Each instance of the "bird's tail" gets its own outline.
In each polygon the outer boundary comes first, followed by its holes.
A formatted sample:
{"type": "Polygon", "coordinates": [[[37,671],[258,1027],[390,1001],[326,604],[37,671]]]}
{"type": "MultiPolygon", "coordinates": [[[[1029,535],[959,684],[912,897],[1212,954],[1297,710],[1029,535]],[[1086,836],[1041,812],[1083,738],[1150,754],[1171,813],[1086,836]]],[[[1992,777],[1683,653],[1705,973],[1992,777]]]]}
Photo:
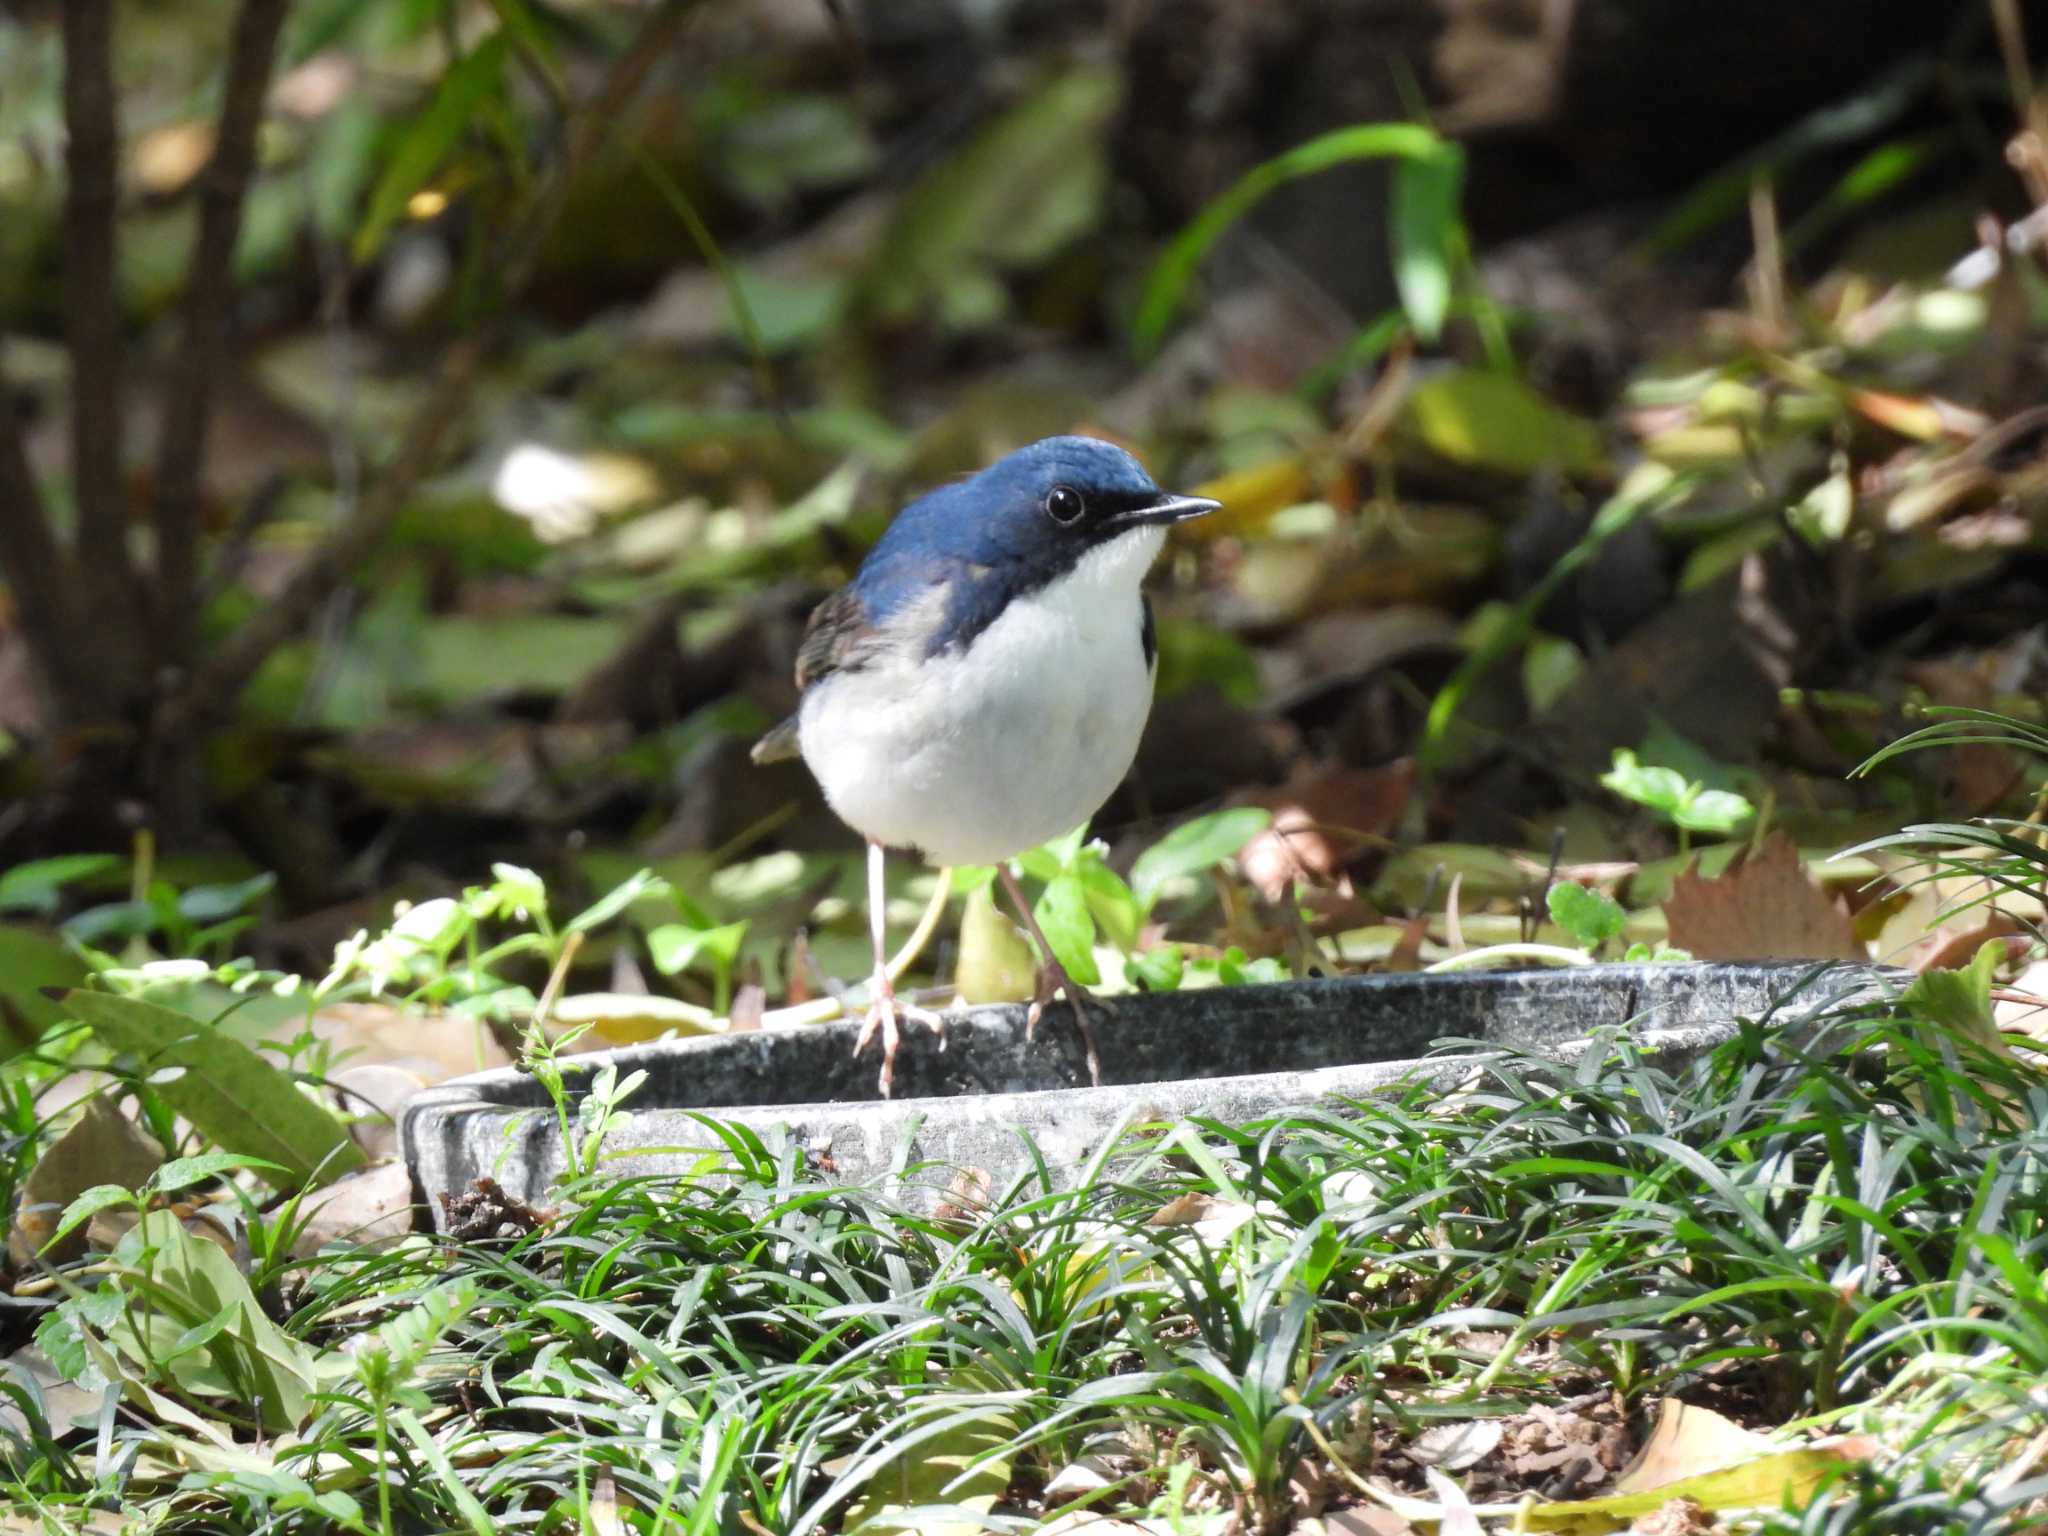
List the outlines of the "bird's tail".
{"type": "Polygon", "coordinates": [[[767,764],[799,757],[798,717],[792,715],[772,729],[756,742],[750,751],[751,760],[757,764],[767,764]]]}

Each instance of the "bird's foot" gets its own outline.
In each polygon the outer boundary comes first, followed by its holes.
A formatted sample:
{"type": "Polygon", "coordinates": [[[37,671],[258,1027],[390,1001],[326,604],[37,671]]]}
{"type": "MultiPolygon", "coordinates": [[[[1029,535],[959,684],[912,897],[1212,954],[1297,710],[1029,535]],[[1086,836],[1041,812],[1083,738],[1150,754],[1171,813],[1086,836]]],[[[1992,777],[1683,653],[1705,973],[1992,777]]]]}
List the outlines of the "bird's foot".
{"type": "Polygon", "coordinates": [[[1038,968],[1035,994],[1027,1013],[1026,1040],[1031,1042],[1046,1006],[1056,994],[1064,993],[1083,1042],[1091,1086],[1102,1086],[1100,1056],[1091,1016],[1097,1009],[1108,1012],[1108,1005],[1075,982],[1057,958],[1050,958],[1038,968]]]}
{"type": "Polygon", "coordinates": [[[892,1096],[895,1064],[901,1040],[900,1020],[928,1024],[937,1032],[942,1050],[945,1043],[945,1023],[941,1015],[899,999],[886,974],[878,970],[871,983],[871,997],[852,1054],[859,1057],[879,1032],[882,1043],[882,1061],[878,1083],[883,1098],[892,1096]]]}

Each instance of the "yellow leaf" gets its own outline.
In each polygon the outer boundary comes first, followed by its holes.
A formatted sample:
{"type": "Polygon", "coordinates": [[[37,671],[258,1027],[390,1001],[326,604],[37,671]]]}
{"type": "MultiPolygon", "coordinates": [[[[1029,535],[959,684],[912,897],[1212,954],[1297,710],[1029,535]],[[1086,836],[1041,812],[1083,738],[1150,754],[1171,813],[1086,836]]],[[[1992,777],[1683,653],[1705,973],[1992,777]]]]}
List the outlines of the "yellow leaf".
{"type": "Polygon", "coordinates": [[[1011,1477],[1011,1460],[998,1452],[1020,1427],[1015,1410],[998,1402],[974,1403],[991,1385],[985,1372],[971,1368],[952,1372],[949,1384],[960,1390],[946,1399],[947,1426],[919,1439],[916,1427],[906,1430],[904,1447],[874,1469],[842,1524],[846,1536],[980,1536],[988,1527],[974,1516],[987,1514],[1007,1492],[1011,1477]],[[924,1507],[940,1505],[958,1509],[965,1518],[955,1520],[933,1519],[924,1507]]]}
{"type": "Polygon", "coordinates": [[[608,1042],[618,1044],[642,1043],[672,1033],[687,1036],[721,1032],[725,1025],[706,1009],[659,996],[605,993],[587,993],[558,998],[548,1018],[559,1029],[589,1024],[593,1034],[608,1042]]]}
{"type": "Polygon", "coordinates": [[[1287,458],[1228,473],[1195,487],[1191,493],[1221,502],[1221,511],[1180,526],[1183,535],[1197,539],[1209,539],[1255,531],[1279,512],[1311,498],[1315,484],[1306,467],[1297,459],[1287,458]]]}
{"type": "Polygon", "coordinates": [[[1766,1437],[1747,1430],[1709,1409],[1667,1399],[1661,1401],[1655,1429],[1630,1466],[1615,1481],[1618,1494],[1642,1491],[1776,1453],[1780,1448],[1766,1437]]]}
{"type": "Polygon", "coordinates": [[[956,970],[956,985],[963,1001],[973,1004],[1030,999],[1036,988],[1036,967],[1030,947],[1015,925],[996,908],[991,885],[985,883],[969,894],[961,922],[959,955],[956,970]]]}
{"type": "Polygon", "coordinates": [[[1599,434],[1594,424],[1554,406],[1513,377],[1477,368],[1461,368],[1439,373],[1420,384],[1407,401],[1406,414],[1412,430],[1432,451],[1455,461],[1523,476],[1549,467],[1579,473],[1597,468],[1601,461],[1599,434]]]}

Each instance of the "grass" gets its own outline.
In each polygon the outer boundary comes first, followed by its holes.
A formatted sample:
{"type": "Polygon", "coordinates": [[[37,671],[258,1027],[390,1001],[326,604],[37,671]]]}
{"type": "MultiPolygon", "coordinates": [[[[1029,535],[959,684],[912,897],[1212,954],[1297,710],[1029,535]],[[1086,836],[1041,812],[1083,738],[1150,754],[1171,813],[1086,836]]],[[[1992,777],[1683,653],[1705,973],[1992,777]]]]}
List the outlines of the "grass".
{"type": "Polygon", "coordinates": [[[460,1244],[417,1238],[387,1252],[331,1251],[290,1280],[284,1328],[329,1365],[323,1394],[298,1432],[221,1449],[199,1433],[113,1407],[90,1444],[55,1436],[28,1391],[8,1389],[26,1422],[4,1451],[12,1495],[62,1529],[90,1506],[121,1509],[147,1530],[839,1531],[1029,1529],[1045,1517],[1044,1487],[1084,1454],[1106,1470],[1091,1507],[1164,1521],[1156,1529],[1282,1531],[1326,1501],[1354,1502],[1357,1478],[1425,1492],[1400,1449],[1431,1424],[1495,1418],[1596,1391],[1637,1413],[1661,1395],[1713,1404],[1748,1423],[1866,1431],[1883,1449],[1849,1481],[1767,1523],[1780,1532],[2003,1531],[2048,1490],[2042,1477],[1997,1483],[2015,1448],[2048,1428],[2048,1079],[2024,1062],[1906,1010],[1837,1010],[1812,1034],[1757,1021],[1706,1059],[1675,1069],[1642,1058],[1621,1034],[1571,1067],[1507,1055],[1449,1100],[1422,1089],[1241,1128],[1206,1122],[1144,1128],[1073,1190],[1024,1179],[973,1213],[915,1214],[876,1192],[838,1188],[734,1127],[716,1175],[690,1181],[584,1179],[538,1228],[460,1244]]]}

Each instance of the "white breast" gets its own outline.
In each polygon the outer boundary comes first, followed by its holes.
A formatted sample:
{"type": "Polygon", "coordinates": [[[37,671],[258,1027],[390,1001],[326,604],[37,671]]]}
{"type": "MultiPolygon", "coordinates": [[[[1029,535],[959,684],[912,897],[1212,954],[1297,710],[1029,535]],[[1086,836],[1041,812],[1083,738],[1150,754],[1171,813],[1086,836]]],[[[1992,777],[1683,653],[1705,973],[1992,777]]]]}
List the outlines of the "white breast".
{"type": "Polygon", "coordinates": [[[916,847],[940,865],[985,864],[1004,859],[1072,829],[1094,814],[1125,775],[1135,755],[1152,696],[1152,670],[1142,651],[1140,580],[1165,540],[1162,528],[1135,529],[1090,552],[1070,574],[1011,605],[961,653],[883,658],[857,672],[833,674],[807,693],[799,719],[800,749],[836,813],[862,834],[893,847],[916,847]]]}

